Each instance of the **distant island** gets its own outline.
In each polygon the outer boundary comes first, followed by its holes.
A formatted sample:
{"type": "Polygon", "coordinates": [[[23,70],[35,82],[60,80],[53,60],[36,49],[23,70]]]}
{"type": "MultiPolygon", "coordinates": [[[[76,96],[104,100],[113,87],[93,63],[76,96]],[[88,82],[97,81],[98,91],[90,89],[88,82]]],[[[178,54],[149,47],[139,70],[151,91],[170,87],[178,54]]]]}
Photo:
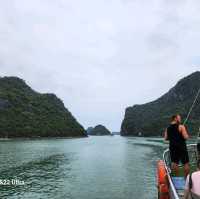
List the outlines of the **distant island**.
{"type": "MultiPolygon", "coordinates": [[[[182,79],[171,89],[165,94],[158,99],[152,102],[147,103],[142,105],[136,105],[127,108],[125,112],[125,116],[121,126],[121,136],[161,136],[164,130],[168,124],[170,119],[171,115],[178,113],[182,115],[183,120],[185,119],[188,112],[191,106],[199,88],[200,88],[200,72],[198,71],[182,79]]],[[[196,134],[200,126],[200,98],[198,100],[195,107],[188,121],[187,126],[189,130],[192,134],[196,134]]]]}
{"type": "Polygon", "coordinates": [[[120,132],[112,132],[112,135],[120,135],[120,132]]]}
{"type": "Polygon", "coordinates": [[[93,127],[89,127],[87,130],[88,135],[97,136],[111,135],[111,133],[105,126],[101,125],[99,125],[95,126],[93,129],[93,127]]]}
{"type": "Polygon", "coordinates": [[[28,86],[25,81],[19,78],[15,77],[4,77],[0,79],[0,138],[33,137],[85,137],[86,133],[84,129],[77,121],[73,116],[64,106],[63,102],[53,94],[42,94],[35,91],[28,86]]]}
{"type": "Polygon", "coordinates": [[[86,129],[87,135],[91,135],[90,134],[94,128],[93,127],[89,127],[86,129]]]}

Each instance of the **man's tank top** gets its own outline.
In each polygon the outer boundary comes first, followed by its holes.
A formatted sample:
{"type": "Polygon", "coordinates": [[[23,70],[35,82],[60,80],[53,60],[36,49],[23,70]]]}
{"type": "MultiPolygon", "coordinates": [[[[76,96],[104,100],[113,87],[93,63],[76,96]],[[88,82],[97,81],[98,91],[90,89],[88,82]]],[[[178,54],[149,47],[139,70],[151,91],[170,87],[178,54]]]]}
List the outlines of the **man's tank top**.
{"type": "Polygon", "coordinates": [[[183,136],[179,131],[179,124],[171,124],[167,129],[167,134],[169,142],[169,144],[170,148],[174,148],[174,147],[178,149],[186,149],[186,142],[183,136]]]}

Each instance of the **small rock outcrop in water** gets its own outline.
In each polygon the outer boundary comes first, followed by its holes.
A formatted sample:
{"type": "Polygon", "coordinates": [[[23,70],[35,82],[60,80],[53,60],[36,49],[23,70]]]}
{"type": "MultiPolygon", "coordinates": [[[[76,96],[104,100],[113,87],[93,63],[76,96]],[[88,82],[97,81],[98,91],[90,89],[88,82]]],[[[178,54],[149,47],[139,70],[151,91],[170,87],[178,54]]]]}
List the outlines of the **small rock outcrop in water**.
{"type": "MultiPolygon", "coordinates": [[[[182,115],[183,120],[185,119],[188,112],[191,106],[199,88],[200,88],[200,72],[196,72],[182,79],[171,89],[165,94],[158,99],[152,102],[146,104],[140,105],[135,105],[126,109],[125,113],[125,117],[122,123],[121,128],[121,135],[126,136],[138,136],[140,132],[140,136],[157,136],[161,135],[168,124],[170,119],[171,115],[178,113],[182,115]]],[[[200,96],[188,121],[187,126],[191,133],[196,133],[200,125],[200,96]]]]}
{"type": "Polygon", "coordinates": [[[84,128],[80,125],[72,115],[64,106],[63,102],[59,99],[53,94],[41,94],[31,89],[23,80],[16,77],[4,77],[0,79],[0,137],[77,137],[86,136],[84,128]]]}
{"type": "Polygon", "coordinates": [[[101,125],[98,125],[92,129],[88,135],[101,136],[107,135],[111,135],[111,133],[105,126],[101,125]]]}

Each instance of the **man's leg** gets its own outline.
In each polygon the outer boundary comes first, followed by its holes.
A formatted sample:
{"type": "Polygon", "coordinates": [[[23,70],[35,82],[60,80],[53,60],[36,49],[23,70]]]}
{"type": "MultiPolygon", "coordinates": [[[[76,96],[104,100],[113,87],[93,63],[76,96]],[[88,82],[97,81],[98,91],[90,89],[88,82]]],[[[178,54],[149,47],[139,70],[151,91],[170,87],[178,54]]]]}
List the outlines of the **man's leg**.
{"type": "Polygon", "coordinates": [[[184,175],[186,179],[190,171],[189,163],[185,163],[187,164],[184,164],[184,175]]]}
{"type": "Polygon", "coordinates": [[[181,161],[184,166],[184,175],[186,179],[190,171],[189,160],[189,158],[188,151],[186,150],[182,152],[182,154],[181,161]]]}
{"type": "Polygon", "coordinates": [[[172,172],[175,173],[176,176],[180,175],[179,174],[179,168],[177,163],[172,162],[172,172]]]}

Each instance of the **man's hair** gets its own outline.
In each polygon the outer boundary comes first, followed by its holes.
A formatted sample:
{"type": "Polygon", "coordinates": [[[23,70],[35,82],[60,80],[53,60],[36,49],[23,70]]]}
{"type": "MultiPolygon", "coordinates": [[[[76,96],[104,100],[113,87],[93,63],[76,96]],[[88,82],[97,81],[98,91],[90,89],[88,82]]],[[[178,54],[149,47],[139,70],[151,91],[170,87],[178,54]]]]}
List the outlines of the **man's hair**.
{"type": "Polygon", "coordinates": [[[176,115],[172,115],[171,117],[171,121],[174,121],[178,115],[177,113],[176,115]]]}

